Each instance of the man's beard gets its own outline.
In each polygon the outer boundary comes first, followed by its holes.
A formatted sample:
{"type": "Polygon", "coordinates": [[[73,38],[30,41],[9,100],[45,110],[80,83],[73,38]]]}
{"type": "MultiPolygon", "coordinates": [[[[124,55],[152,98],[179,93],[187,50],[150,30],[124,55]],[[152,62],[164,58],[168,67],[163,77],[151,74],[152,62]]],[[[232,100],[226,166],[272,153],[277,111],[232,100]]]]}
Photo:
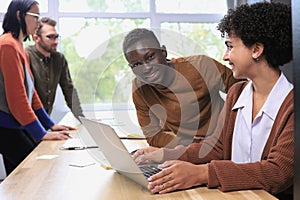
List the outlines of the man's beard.
{"type": "Polygon", "coordinates": [[[51,48],[51,46],[47,46],[44,42],[45,41],[41,40],[40,43],[41,48],[49,53],[53,53],[57,51],[56,48],[51,48]]]}

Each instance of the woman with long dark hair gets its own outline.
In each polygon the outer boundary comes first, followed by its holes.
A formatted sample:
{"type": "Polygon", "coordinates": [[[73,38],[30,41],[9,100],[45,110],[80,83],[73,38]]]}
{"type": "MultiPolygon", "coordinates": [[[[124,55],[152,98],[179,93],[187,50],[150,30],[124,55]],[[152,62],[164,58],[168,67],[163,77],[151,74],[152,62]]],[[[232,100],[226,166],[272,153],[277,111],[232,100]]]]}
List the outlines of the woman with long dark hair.
{"type": "Polygon", "coordinates": [[[61,140],[69,138],[68,131],[75,128],[62,125],[56,125],[46,112],[34,88],[33,79],[29,64],[29,57],[23,46],[23,41],[27,41],[29,35],[33,35],[38,25],[39,15],[39,7],[37,2],[33,0],[13,0],[10,4],[4,17],[3,24],[4,33],[0,37],[0,128],[0,152],[3,156],[7,175],[34,149],[40,140],[61,140]]]}

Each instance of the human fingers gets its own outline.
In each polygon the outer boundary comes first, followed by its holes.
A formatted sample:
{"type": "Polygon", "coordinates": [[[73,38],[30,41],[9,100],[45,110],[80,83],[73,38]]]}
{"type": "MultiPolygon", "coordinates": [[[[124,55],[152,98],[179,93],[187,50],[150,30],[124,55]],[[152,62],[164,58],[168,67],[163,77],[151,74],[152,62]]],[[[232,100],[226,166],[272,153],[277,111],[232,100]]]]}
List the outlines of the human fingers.
{"type": "Polygon", "coordinates": [[[68,132],[64,131],[59,131],[58,133],[57,131],[56,138],[54,139],[59,140],[66,140],[70,138],[71,138],[68,132]]]}
{"type": "Polygon", "coordinates": [[[61,131],[58,133],[63,135],[61,136],[65,139],[67,139],[72,138],[72,137],[68,131],[61,131]]]}
{"type": "Polygon", "coordinates": [[[51,129],[53,131],[61,131],[66,130],[64,131],[70,130],[65,126],[56,124],[52,126],[51,129]]]}
{"type": "Polygon", "coordinates": [[[140,156],[144,154],[144,148],[138,150],[132,155],[134,156],[132,156],[135,161],[139,156],[140,156]]]}
{"type": "Polygon", "coordinates": [[[65,131],[72,130],[76,130],[76,128],[71,126],[64,125],[60,125],[56,124],[52,126],[51,129],[53,131],[65,131]]]}
{"type": "Polygon", "coordinates": [[[157,193],[162,194],[174,191],[174,190],[178,190],[180,188],[180,184],[179,184],[174,181],[169,181],[167,182],[166,182],[160,185],[156,185],[151,191],[153,193],[157,193]]]}
{"type": "Polygon", "coordinates": [[[147,147],[140,149],[136,151],[133,155],[133,159],[134,159],[136,163],[145,163],[147,161],[152,162],[150,161],[155,161],[157,157],[157,155],[155,154],[159,153],[159,148],[153,147],[147,147]]]}
{"type": "Polygon", "coordinates": [[[149,180],[150,182],[148,186],[152,193],[163,193],[172,191],[176,189],[177,182],[176,181],[173,176],[175,175],[169,170],[164,170],[158,174],[154,177],[153,175],[149,180]]]}
{"type": "Polygon", "coordinates": [[[41,139],[46,140],[65,140],[71,138],[68,132],[66,131],[50,131],[52,132],[47,132],[45,136],[41,139]]]}
{"type": "MultiPolygon", "coordinates": [[[[171,167],[166,168],[163,170],[165,175],[160,177],[156,179],[149,184],[149,187],[153,193],[164,193],[169,192],[174,190],[183,189],[189,188],[196,185],[207,184],[208,174],[208,168],[207,164],[199,165],[195,165],[191,163],[182,161],[175,161],[173,162],[168,162],[170,163],[174,163],[169,166],[171,167]]],[[[169,163],[163,163],[167,165],[169,163]]]]}
{"type": "Polygon", "coordinates": [[[160,148],[150,146],[148,147],[143,148],[145,154],[150,153],[151,153],[160,149],[160,148]]]}
{"type": "Polygon", "coordinates": [[[149,155],[144,155],[146,154],[142,155],[141,155],[135,159],[135,161],[138,165],[145,164],[153,163],[154,162],[150,157],[149,159],[149,155]]]}
{"type": "Polygon", "coordinates": [[[77,130],[77,128],[75,127],[63,125],[63,127],[67,128],[69,130],[77,130]]]}
{"type": "Polygon", "coordinates": [[[149,183],[149,188],[153,193],[162,192],[169,192],[174,190],[177,189],[178,185],[178,181],[180,181],[180,179],[175,179],[177,173],[179,169],[177,163],[181,164],[179,163],[182,161],[174,160],[170,160],[172,161],[167,161],[162,164],[158,165],[158,167],[163,169],[161,172],[152,176],[147,180],[151,183],[149,183]],[[162,186],[163,184],[163,188],[162,186]]]}
{"type": "Polygon", "coordinates": [[[177,163],[179,161],[175,160],[169,160],[171,161],[166,161],[163,163],[157,166],[160,168],[167,168],[177,163]]]}
{"type": "Polygon", "coordinates": [[[158,183],[156,184],[160,184],[165,181],[167,176],[172,173],[169,168],[163,168],[159,167],[162,165],[159,165],[157,166],[163,170],[161,171],[160,172],[155,174],[148,178],[148,181],[155,184],[158,183]]]}

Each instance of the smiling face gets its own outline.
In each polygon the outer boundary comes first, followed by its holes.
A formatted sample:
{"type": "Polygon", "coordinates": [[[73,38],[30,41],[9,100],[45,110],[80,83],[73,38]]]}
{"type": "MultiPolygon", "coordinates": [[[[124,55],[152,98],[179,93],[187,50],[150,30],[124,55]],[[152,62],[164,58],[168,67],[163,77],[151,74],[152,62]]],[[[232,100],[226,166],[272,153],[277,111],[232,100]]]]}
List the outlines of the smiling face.
{"type": "Polygon", "coordinates": [[[161,48],[157,43],[150,39],[143,39],[136,42],[129,47],[125,55],[130,67],[132,68],[133,72],[137,77],[141,81],[151,85],[167,87],[171,84],[174,79],[174,75],[175,73],[173,68],[169,66],[166,60],[166,55],[161,48]]]}
{"type": "Polygon", "coordinates": [[[237,37],[233,36],[227,36],[226,39],[225,43],[227,47],[226,51],[223,57],[223,61],[228,61],[232,69],[234,78],[239,79],[251,78],[253,75],[253,66],[255,63],[252,56],[254,51],[252,47],[250,48],[244,45],[241,39],[237,37]]]}

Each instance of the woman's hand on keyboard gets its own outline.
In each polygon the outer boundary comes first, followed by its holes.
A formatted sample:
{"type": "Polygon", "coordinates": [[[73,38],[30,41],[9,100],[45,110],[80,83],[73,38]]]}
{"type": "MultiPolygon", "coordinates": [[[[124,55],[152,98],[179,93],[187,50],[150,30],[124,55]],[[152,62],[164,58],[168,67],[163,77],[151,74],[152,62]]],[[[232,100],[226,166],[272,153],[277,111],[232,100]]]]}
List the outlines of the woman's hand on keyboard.
{"type": "Polygon", "coordinates": [[[176,160],[171,161],[167,161],[160,165],[157,166],[164,170],[152,176],[148,179],[149,183],[148,188],[153,193],[165,193],[170,192],[176,190],[186,189],[197,185],[208,184],[208,164],[196,165],[189,162],[176,160]]]}

